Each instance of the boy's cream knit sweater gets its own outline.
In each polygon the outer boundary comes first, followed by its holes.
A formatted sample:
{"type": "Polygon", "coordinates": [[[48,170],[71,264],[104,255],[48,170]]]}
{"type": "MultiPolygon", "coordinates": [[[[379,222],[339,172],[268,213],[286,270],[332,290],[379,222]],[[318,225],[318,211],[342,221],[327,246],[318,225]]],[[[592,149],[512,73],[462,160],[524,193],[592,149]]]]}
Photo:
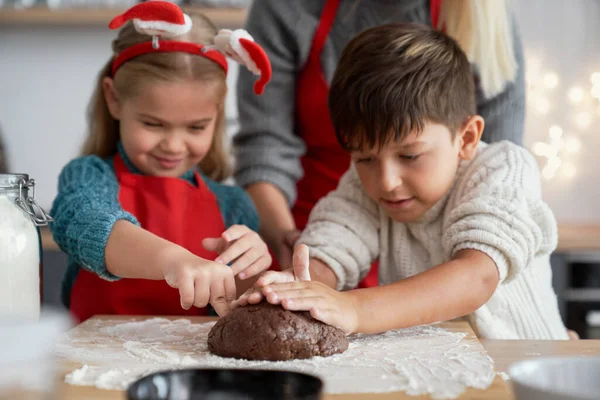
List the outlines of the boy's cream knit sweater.
{"type": "MultiPolygon", "coordinates": [[[[339,290],[354,288],[366,274],[373,260],[379,258],[379,281],[382,286],[408,277],[450,260],[455,253],[463,249],[475,249],[483,252],[493,259],[499,271],[500,282],[490,301],[468,316],[472,326],[480,337],[496,339],[568,339],[567,333],[559,314],[556,297],[551,284],[551,270],[549,258],[557,243],[557,231],[556,222],[551,211],[541,198],[540,176],[536,161],[527,150],[508,142],[501,142],[491,145],[481,144],[474,160],[462,162],[450,192],[424,215],[417,223],[401,223],[393,220],[363,191],[358,175],[353,167],[345,174],[336,190],[321,200],[312,212],[309,223],[298,242],[308,244],[312,257],[322,260],[336,273],[339,290]]],[[[402,312],[402,304],[397,304],[398,312],[402,312]]]]}

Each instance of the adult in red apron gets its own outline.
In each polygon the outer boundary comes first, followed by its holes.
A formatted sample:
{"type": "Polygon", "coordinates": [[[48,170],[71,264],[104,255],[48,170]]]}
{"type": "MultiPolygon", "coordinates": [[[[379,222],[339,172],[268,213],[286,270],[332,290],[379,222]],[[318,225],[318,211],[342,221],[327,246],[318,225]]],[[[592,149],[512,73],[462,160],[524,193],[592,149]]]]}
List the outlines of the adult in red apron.
{"type": "MultiPolygon", "coordinates": [[[[318,200],[337,187],[340,178],[348,169],[350,165],[350,155],[340,147],[335,136],[335,132],[331,121],[327,102],[329,87],[321,66],[321,53],[333,24],[341,0],[327,0],[315,32],[307,61],[297,81],[296,116],[298,131],[305,142],[307,151],[300,161],[305,175],[297,182],[298,198],[292,210],[297,229],[303,230],[307,223],[310,212],[318,200]]],[[[377,261],[365,278],[358,287],[370,287],[377,286],[378,282],[377,261]]],[[[430,4],[432,25],[436,27],[438,18],[441,0],[432,0],[430,4]]]]}
{"type": "MultiPolygon", "coordinates": [[[[114,157],[114,168],[120,186],[119,199],[122,208],[135,216],[143,228],[162,238],[182,246],[197,256],[208,259],[215,259],[218,254],[205,250],[202,246],[202,239],[208,237],[219,237],[225,229],[223,219],[215,195],[211,192],[198,172],[195,173],[196,186],[184,180],[177,178],[146,176],[130,173],[119,154],[114,157]]],[[[71,293],[70,310],[79,321],[83,321],[97,314],[150,315],[205,315],[208,310],[193,307],[185,311],[180,304],[179,291],[171,287],[163,280],[123,279],[113,282],[109,282],[82,268],[77,277],[71,293]]]]}

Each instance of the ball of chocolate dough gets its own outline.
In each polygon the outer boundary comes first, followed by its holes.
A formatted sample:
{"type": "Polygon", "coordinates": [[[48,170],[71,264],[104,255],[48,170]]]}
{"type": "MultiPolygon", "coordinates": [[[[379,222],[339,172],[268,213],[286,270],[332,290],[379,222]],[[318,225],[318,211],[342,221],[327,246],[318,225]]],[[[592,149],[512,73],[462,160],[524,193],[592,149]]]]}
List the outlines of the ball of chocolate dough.
{"type": "Polygon", "coordinates": [[[314,356],[328,356],[339,353],[343,353],[349,347],[349,343],[344,333],[339,329],[312,318],[308,312],[293,312],[284,309],[280,306],[263,302],[256,305],[251,305],[237,308],[226,316],[218,320],[209,333],[208,338],[208,347],[211,352],[219,356],[253,360],[262,360],[279,361],[310,358],[314,356]]]}

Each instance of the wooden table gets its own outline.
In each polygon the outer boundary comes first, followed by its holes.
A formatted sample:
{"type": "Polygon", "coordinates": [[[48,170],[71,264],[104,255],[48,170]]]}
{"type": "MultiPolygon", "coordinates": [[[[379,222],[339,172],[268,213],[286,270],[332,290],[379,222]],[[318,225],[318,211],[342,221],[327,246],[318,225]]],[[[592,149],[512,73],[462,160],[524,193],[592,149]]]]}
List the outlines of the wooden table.
{"type": "Polygon", "coordinates": [[[559,240],[557,248],[557,252],[586,251],[600,251],[600,225],[559,224],[558,228],[559,240]]]}
{"type": "MultiPolygon", "coordinates": [[[[90,399],[122,400],[126,397],[123,392],[102,390],[87,386],[75,386],[67,384],[61,378],[59,391],[62,399],[69,400],[90,399]]],[[[466,400],[484,399],[500,400],[511,399],[510,390],[499,375],[486,391],[468,389],[459,399],[466,400]]],[[[430,397],[416,396],[409,396],[401,392],[392,392],[394,393],[374,394],[370,393],[360,394],[324,395],[323,400],[362,400],[371,399],[375,400],[408,399],[426,399],[430,397]]],[[[452,332],[461,332],[467,334],[466,339],[471,339],[477,341],[477,339],[468,323],[462,320],[457,320],[439,324],[438,326],[452,332]]],[[[80,337],[94,338],[94,343],[113,348],[102,336],[97,334],[95,330],[86,327],[89,322],[83,324],[75,328],[83,332],[80,337]]],[[[73,370],[79,368],[81,364],[65,360],[62,364],[62,377],[73,370]]],[[[124,320],[131,321],[133,317],[123,316],[99,316],[95,319],[106,320],[124,320]]],[[[209,317],[184,317],[194,323],[199,323],[213,321],[217,318],[209,317]]],[[[138,317],[134,320],[142,320],[146,317],[138,317]]],[[[167,317],[172,320],[182,317],[167,317]]],[[[482,353],[485,348],[481,347],[482,353]]]]}
{"type": "MultiPolygon", "coordinates": [[[[559,355],[600,355],[600,341],[511,341],[481,340],[482,352],[484,348],[494,361],[497,372],[507,372],[509,364],[522,359],[540,356],[559,355]]],[[[61,378],[60,389],[61,399],[69,400],[82,399],[96,400],[94,399],[119,400],[125,399],[124,393],[116,391],[108,391],[97,389],[93,387],[75,386],[65,384],[61,378]]],[[[498,375],[492,385],[485,391],[469,389],[459,399],[513,399],[510,390],[510,384],[506,384],[498,375]]],[[[423,399],[428,397],[411,397],[401,392],[381,394],[364,394],[324,395],[324,400],[336,400],[340,399],[357,400],[371,399],[376,400],[407,399],[423,399]]],[[[438,325],[450,331],[467,333],[467,338],[476,339],[468,324],[464,321],[453,321],[438,325]]],[[[81,365],[76,363],[66,361],[62,364],[63,370],[63,376],[81,365]]],[[[214,320],[211,318],[197,317],[189,319],[194,323],[199,323],[214,320]]],[[[120,317],[97,317],[100,318],[118,319],[120,317]]],[[[121,317],[130,319],[132,317],[121,317]]]]}
{"type": "Polygon", "coordinates": [[[600,340],[591,340],[547,341],[521,340],[517,341],[501,340],[486,340],[481,340],[483,346],[494,361],[497,372],[507,372],[510,364],[523,359],[531,358],[555,356],[600,356],[600,340]]]}

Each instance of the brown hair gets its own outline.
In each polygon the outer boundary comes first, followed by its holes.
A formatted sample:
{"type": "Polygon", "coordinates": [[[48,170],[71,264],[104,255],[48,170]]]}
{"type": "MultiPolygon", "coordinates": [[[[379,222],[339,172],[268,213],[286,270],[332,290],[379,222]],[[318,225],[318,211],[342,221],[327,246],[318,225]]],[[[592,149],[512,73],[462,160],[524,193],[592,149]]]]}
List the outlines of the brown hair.
{"type": "Polygon", "coordinates": [[[390,140],[400,141],[411,132],[421,132],[426,121],[443,124],[455,133],[468,117],[476,112],[475,89],[471,66],[466,56],[455,41],[446,35],[423,25],[411,24],[389,24],[366,30],[350,41],[344,49],[332,82],[328,102],[337,139],[344,149],[349,150],[367,145],[371,148],[377,145],[381,147],[390,140]]]}
{"type": "MultiPolygon", "coordinates": [[[[119,68],[114,77],[114,86],[119,98],[129,98],[135,95],[141,85],[154,81],[200,80],[208,84],[219,104],[218,116],[215,126],[215,133],[211,147],[199,166],[203,172],[211,178],[219,181],[228,177],[230,173],[229,157],[225,148],[224,137],[225,120],[224,111],[224,103],[227,90],[225,72],[218,64],[204,57],[181,52],[145,54],[129,60],[119,68]]],[[[82,150],[84,155],[96,155],[103,158],[113,156],[117,151],[117,145],[120,137],[118,121],[112,118],[105,101],[103,90],[103,79],[111,75],[112,57],[100,71],[94,93],[88,107],[89,134],[82,150]]],[[[217,32],[216,27],[204,16],[198,13],[187,12],[193,23],[191,31],[173,40],[187,41],[205,45],[213,44],[213,39],[217,32]]],[[[132,23],[128,23],[119,33],[118,37],[112,42],[112,48],[115,55],[134,44],[152,40],[149,36],[138,33],[134,28],[132,23]]]]}

